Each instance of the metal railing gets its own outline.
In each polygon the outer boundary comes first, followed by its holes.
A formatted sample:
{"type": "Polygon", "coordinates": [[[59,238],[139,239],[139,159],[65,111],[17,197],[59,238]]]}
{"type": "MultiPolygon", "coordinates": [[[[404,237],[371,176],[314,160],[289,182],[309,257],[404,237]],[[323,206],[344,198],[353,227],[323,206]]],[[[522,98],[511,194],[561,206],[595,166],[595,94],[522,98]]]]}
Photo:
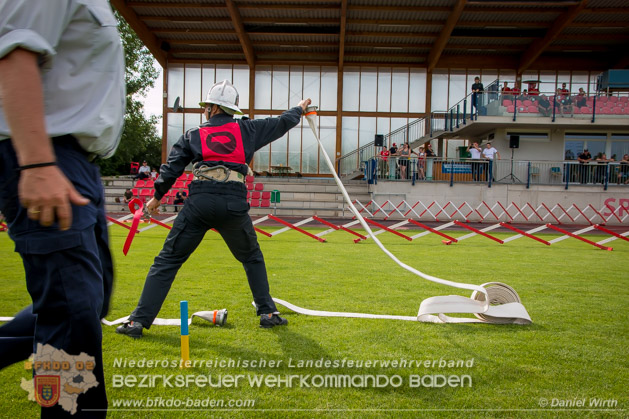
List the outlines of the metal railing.
{"type": "MultiPolygon", "coordinates": [[[[340,157],[337,161],[337,171],[340,176],[346,175],[352,173],[357,170],[364,170],[363,163],[380,152],[373,141],[359,148],[340,157]]],[[[406,142],[411,143],[416,140],[422,138],[426,133],[426,119],[422,118],[414,121],[400,128],[389,133],[384,136],[384,144],[389,146],[395,143],[400,145],[406,142]]]]}
{"type": "Polygon", "coordinates": [[[378,156],[364,161],[365,179],[372,183],[384,180],[389,181],[429,182],[447,182],[452,186],[456,183],[481,183],[490,187],[494,184],[522,184],[528,188],[532,185],[561,185],[566,189],[575,185],[600,185],[606,190],[609,185],[629,185],[629,163],[595,161],[584,164],[574,161],[528,161],[505,159],[490,161],[486,160],[430,158],[426,159],[393,157],[382,158],[378,156]]]}

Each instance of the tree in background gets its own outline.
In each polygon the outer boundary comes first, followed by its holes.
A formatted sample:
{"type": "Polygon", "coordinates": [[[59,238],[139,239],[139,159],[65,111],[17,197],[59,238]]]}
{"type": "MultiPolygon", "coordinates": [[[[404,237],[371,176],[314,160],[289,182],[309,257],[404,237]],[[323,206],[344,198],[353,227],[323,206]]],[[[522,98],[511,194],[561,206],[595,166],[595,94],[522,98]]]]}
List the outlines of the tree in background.
{"type": "Polygon", "coordinates": [[[125,53],[126,72],[125,76],[127,93],[124,131],[117,152],[112,158],[98,161],[101,170],[101,174],[105,176],[129,174],[129,165],[131,161],[141,162],[146,160],[151,167],[160,168],[162,143],[155,126],[162,117],[152,116],[148,118],[143,114],[143,103],[136,98],[140,96],[146,96],[148,90],[154,86],[155,79],[159,76],[159,71],[153,67],[153,57],[124,19],[116,12],[115,13],[125,53]]]}

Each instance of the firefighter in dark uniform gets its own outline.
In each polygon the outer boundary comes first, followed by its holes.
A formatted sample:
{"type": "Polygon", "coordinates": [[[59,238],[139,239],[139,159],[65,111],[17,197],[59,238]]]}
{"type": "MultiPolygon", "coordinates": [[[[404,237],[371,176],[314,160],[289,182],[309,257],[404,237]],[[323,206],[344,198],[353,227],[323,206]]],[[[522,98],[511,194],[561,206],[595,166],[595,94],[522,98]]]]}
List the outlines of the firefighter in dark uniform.
{"type": "Polygon", "coordinates": [[[243,114],[238,107],[238,93],[228,80],[212,85],[205,102],[199,104],[205,108],[206,123],[185,133],[172,148],[167,163],[161,166],[159,179],[155,182],[155,195],[147,204],[147,210],[151,213],[156,213],[161,200],[189,163],[193,163],[195,177],[189,187],[189,197],[175,221],[162,249],[149,271],[139,303],[127,322],[117,328],[117,332],[136,338],[142,337],[143,328],[149,328],[157,315],[181,266],[195,250],[208,230],[214,228],[219,232],[235,258],[243,264],[260,320],[260,326],[266,328],[287,324],[287,320],[280,317],[270,295],[265,264],[248,211],[247,192],[244,180],[250,169],[247,163],[251,161],[255,151],[281,137],[289,130],[298,124],[306,107],[311,103],[310,99],[303,100],[295,107],[283,113],[280,117],[257,120],[234,119],[233,114],[243,114]]]}

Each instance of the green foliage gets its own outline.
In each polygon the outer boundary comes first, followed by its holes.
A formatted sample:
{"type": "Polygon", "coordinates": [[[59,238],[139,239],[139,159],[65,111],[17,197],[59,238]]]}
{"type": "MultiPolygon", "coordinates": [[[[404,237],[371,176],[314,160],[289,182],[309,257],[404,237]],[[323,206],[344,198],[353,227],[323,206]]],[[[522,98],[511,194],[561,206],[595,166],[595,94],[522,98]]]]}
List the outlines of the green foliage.
{"type": "Polygon", "coordinates": [[[158,168],[161,163],[161,139],[157,134],[155,126],[159,121],[160,117],[152,116],[147,118],[143,112],[143,104],[137,97],[144,96],[153,85],[160,72],[153,67],[153,58],[149,51],[122,17],[116,11],[115,15],[119,23],[118,27],[124,48],[126,68],[125,78],[127,94],[124,131],[117,152],[112,158],[99,161],[101,172],[105,176],[129,174],[129,162],[147,160],[150,166],[158,168]]]}
{"type": "MultiPolygon", "coordinates": [[[[115,360],[178,360],[180,355],[179,327],[153,326],[139,341],[115,334],[115,328],[103,326],[105,374],[110,407],[119,400],[185,399],[256,400],[253,407],[173,411],[160,406],[152,410],[110,410],[108,417],[203,418],[211,416],[284,418],[288,417],[545,418],[627,417],[629,368],[627,357],[628,322],[626,305],[629,295],[627,268],[629,242],[613,241],[614,252],[602,251],[572,238],[549,247],[525,238],[501,246],[480,236],[446,247],[435,234],[409,242],[392,235],[379,235],[386,247],[402,261],[426,273],[446,279],[476,284],[493,281],[505,282],[517,290],[534,323],[529,326],[506,325],[436,324],[374,319],[327,318],[300,315],[279,306],[289,323],[288,327],[260,330],[242,265],[235,260],[218,234],[209,231],[193,255],[181,268],[158,317],[178,318],[179,300],[189,301],[190,312],[228,308],[227,326],[220,328],[195,320],[190,327],[190,356],[195,361],[282,361],[277,366],[203,366],[182,370],[177,367],[135,368],[114,365],[115,360]],[[138,376],[144,374],[167,376],[242,376],[330,375],[335,374],[401,376],[401,387],[365,388],[300,387],[298,378],[291,387],[252,386],[246,377],[237,387],[167,387],[159,380],[154,388],[114,386],[114,375],[138,376]],[[474,360],[474,366],[334,367],[299,366],[297,362],[320,359],[334,361],[402,360],[425,361],[474,360]],[[472,387],[409,387],[412,375],[471,375],[472,387]],[[554,398],[562,400],[585,399],[586,406],[570,410],[540,404],[554,398]],[[590,398],[617,399],[616,409],[589,410],[590,398]]],[[[340,231],[324,236],[329,241],[323,244],[292,231],[270,238],[258,236],[266,261],[272,295],[309,309],[415,316],[422,299],[438,295],[470,295],[467,291],[447,287],[424,280],[396,266],[371,240],[354,245],[351,235],[340,231]]],[[[151,263],[163,244],[167,232],[161,228],[150,229],[137,236],[127,257],[121,252],[128,230],[113,225],[110,230],[117,275],[109,320],[128,315],[136,305],[151,263]]],[[[11,315],[29,303],[19,256],[13,252],[11,239],[0,233],[3,275],[0,279],[4,302],[0,315],[11,315]]],[[[30,375],[20,363],[0,371],[0,410],[8,417],[35,417],[39,410],[18,384],[30,375]]],[[[548,240],[558,235],[539,235],[548,240]]],[[[602,236],[587,236],[595,242],[602,236]]],[[[466,233],[449,232],[456,237],[466,233]]],[[[498,233],[500,239],[511,235],[498,233]]]]}

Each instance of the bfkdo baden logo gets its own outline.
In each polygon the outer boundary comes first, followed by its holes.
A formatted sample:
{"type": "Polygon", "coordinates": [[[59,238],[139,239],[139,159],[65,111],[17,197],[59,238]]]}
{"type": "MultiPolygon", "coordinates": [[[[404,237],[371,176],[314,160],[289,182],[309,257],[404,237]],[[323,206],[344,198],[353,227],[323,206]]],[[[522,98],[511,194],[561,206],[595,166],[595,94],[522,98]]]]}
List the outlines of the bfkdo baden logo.
{"type": "Polygon", "coordinates": [[[44,345],[38,344],[37,351],[30,360],[25,363],[25,369],[34,371],[34,378],[29,380],[22,377],[21,388],[28,392],[29,400],[36,402],[43,407],[51,407],[57,405],[71,414],[76,414],[78,406],[77,402],[78,396],[99,385],[93,372],[95,365],[95,358],[84,353],[77,355],[69,355],[65,351],[57,349],[50,345],[44,345]]]}
{"type": "Polygon", "coordinates": [[[37,403],[43,407],[50,407],[55,405],[59,401],[60,391],[60,376],[56,375],[39,375],[34,377],[34,384],[35,396],[37,403]]]}

